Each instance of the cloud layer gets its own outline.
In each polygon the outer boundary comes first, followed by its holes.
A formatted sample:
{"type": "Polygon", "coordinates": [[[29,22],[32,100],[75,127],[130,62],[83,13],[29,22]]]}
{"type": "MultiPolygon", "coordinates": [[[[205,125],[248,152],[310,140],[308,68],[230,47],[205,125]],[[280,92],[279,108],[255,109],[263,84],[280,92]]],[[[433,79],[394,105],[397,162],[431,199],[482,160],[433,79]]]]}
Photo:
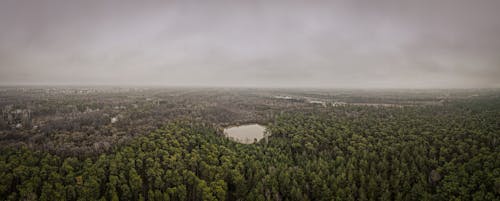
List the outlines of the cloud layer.
{"type": "Polygon", "coordinates": [[[0,1],[0,84],[62,84],[85,85],[154,85],[291,87],[420,88],[443,88],[500,87],[500,1],[491,0],[385,1],[189,1],[150,1],[146,3],[135,1],[68,1],[64,0],[20,1],[0,1]]]}

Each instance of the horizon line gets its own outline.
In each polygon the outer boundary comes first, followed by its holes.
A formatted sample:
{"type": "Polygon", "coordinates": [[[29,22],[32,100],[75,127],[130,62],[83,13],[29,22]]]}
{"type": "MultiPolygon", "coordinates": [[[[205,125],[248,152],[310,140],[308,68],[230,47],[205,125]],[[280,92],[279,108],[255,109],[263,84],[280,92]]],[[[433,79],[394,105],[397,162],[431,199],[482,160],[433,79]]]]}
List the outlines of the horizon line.
{"type": "Polygon", "coordinates": [[[324,89],[347,90],[479,90],[496,89],[500,89],[500,85],[499,87],[350,87],[344,86],[340,87],[324,86],[260,86],[238,85],[180,85],[158,84],[127,84],[123,85],[117,84],[32,84],[22,83],[10,84],[0,83],[0,87],[5,88],[19,88],[26,87],[30,88],[63,87],[75,88],[84,87],[107,88],[223,88],[246,89],[324,89]]]}

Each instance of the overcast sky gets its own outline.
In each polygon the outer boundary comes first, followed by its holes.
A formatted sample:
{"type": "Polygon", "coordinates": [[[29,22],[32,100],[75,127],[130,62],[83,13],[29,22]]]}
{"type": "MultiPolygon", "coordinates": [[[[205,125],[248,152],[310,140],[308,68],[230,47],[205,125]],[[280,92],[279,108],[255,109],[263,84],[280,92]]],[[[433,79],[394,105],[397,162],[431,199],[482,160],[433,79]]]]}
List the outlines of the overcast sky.
{"type": "Polygon", "coordinates": [[[91,85],[233,86],[267,87],[392,88],[455,88],[500,87],[500,0],[454,0],[374,1],[370,0],[322,1],[240,1],[236,0],[220,1],[122,1],[88,0],[82,1],[60,0],[55,1],[39,0],[0,0],[0,84],[91,85]]]}

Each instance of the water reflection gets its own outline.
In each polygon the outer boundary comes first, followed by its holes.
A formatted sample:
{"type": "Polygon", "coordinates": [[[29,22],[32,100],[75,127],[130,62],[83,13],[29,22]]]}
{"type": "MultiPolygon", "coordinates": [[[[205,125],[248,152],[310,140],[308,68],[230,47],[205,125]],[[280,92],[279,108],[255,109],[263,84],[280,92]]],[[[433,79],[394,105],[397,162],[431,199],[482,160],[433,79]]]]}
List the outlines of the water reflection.
{"type": "Polygon", "coordinates": [[[251,125],[246,125],[230,127],[225,129],[224,130],[225,135],[234,140],[241,143],[250,144],[257,140],[257,141],[263,138],[264,136],[265,131],[265,127],[258,124],[249,124],[251,125]]]}

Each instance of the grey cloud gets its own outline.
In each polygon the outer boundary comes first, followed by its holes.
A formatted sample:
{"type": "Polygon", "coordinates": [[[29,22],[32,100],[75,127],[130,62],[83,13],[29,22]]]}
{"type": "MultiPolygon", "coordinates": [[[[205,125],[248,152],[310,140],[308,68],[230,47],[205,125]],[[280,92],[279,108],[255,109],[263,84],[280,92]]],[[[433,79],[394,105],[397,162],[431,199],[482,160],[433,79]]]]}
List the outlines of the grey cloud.
{"type": "Polygon", "coordinates": [[[31,1],[7,1],[0,2],[0,84],[84,84],[140,85],[263,86],[300,87],[417,87],[500,87],[500,61],[497,55],[500,50],[500,13],[500,2],[495,0],[381,1],[150,1],[143,2],[129,1],[71,1],[53,0],[31,1]]]}

